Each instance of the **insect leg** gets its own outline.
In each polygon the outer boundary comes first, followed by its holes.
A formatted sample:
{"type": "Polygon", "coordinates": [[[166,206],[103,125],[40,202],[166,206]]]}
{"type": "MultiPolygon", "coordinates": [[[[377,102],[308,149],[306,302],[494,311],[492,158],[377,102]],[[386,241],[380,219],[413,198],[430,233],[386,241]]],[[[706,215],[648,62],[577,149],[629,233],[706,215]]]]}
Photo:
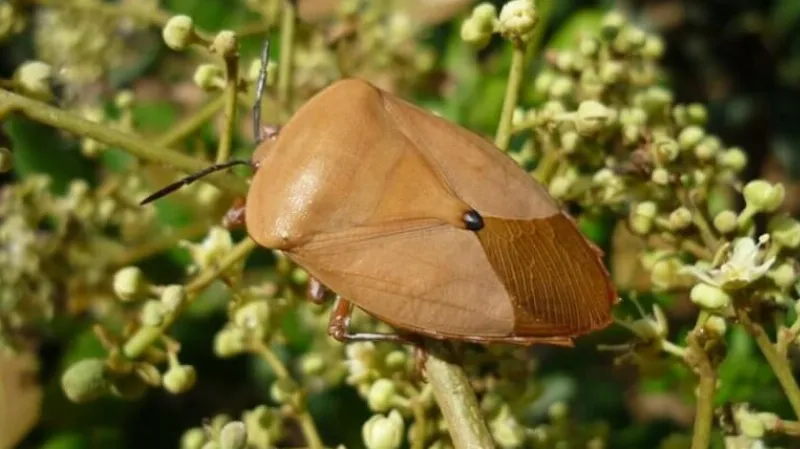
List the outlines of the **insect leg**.
{"type": "Polygon", "coordinates": [[[344,343],[361,341],[362,342],[370,341],[373,342],[389,342],[409,344],[414,343],[397,334],[369,333],[360,333],[352,334],[349,329],[350,321],[354,306],[351,302],[339,296],[337,296],[331,315],[328,327],[328,332],[330,336],[339,341],[344,343]]]}

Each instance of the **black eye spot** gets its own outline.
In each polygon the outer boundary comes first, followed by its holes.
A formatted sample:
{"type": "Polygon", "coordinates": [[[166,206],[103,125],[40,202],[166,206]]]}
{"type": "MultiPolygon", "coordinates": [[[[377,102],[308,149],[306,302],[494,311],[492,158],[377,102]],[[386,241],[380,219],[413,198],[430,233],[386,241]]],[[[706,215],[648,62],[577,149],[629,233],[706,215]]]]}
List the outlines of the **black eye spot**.
{"type": "Polygon", "coordinates": [[[465,224],[466,228],[471,231],[477,231],[481,230],[484,226],[484,222],[482,216],[478,212],[474,210],[470,210],[464,214],[462,218],[465,224]]]}

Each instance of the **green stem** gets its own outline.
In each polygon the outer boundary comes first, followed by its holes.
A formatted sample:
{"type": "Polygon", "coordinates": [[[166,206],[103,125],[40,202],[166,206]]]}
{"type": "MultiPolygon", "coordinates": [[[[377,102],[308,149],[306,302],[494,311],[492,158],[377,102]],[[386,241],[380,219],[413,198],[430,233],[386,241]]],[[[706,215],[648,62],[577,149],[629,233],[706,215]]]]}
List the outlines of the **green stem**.
{"type": "Polygon", "coordinates": [[[513,50],[511,64],[502,111],[495,140],[495,145],[502,150],[507,150],[511,137],[513,113],[517,105],[520,88],[524,74],[525,62],[525,46],[521,43],[513,43],[513,50]]]}
{"type": "MultiPolygon", "coordinates": [[[[295,416],[300,426],[309,449],[323,449],[324,446],[313,418],[303,405],[302,410],[297,410],[295,416]]],[[[269,346],[265,344],[260,344],[255,352],[261,355],[274,372],[279,379],[291,379],[290,373],[285,365],[269,346]]]]}
{"type": "Polygon", "coordinates": [[[694,421],[691,449],[707,449],[710,444],[714,410],[714,398],[717,381],[717,373],[703,348],[697,340],[697,333],[702,330],[702,318],[700,318],[696,327],[687,337],[688,350],[686,354],[686,361],[696,372],[698,376],[698,384],[696,404],[696,411],[694,421]]]}
{"type": "Polygon", "coordinates": [[[238,94],[239,75],[238,70],[238,59],[236,55],[227,55],[224,59],[225,63],[226,77],[226,83],[223,94],[224,100],[224,107],[223,111],[225,120],[224,124],[224,128],[220,136],[219,145],[217,151],[216,162],[221,163],[227,161],[230,157],[231,152],[233,135],[235,131],[238,94]]]}
{"type": "Polygon", "coordinates": [[[224,95],[219,95],[201,108],[172,127],[155,141],[157,146],[164,147],[170,147],[177,144],[196,131],[215,116],[222,108],[226,100],[224,95]]]}
{"type": "Polygon", "coordinates": [[[258,245],[251,238],[246,238],[232,249],[214,268],[203,271],[187,285],[187,299],[179,308],[168,315],[160,326],[156,327],[145,326],[135,332],[123,346],[123,354],[130,359],[137,359],[169,328],[196,297],[197,293],[211,284],[227,270],[247,257],[258,245]]]}
{"type": "Polygon", "coordinates": [[[781,357],[776,348],[761,325],[751,320],[746,311],[739,309],[737,315],[739,320],[754,338],[762,353],[773,371],[784,391],[797,418],[800,418],[800,389],[788,361],[785,357],[781,357]]]}
{"type": "Polygon", "coordinates": [[[462,368],[455,364],[445,360],[448,355],[445,351],[443,346],[437,342],[427,342],[426,347],[428,353],[425,365],[428,380],[433,388],[434,396],[446,421],[455,449],[494,449],[495,445],[479,407],[475,394],[465,373],[462,368]]]}
{"type": "Polygon", "coordinates": [[[198,221],[174,232],[160,237],[152,238],[143,244],[120,252],[113,260],[115,266],[126,266],[137,262],[151,256],[176,247],[179,241],[193,239],[204,235],[208,230],[208,222],[198,221]]]}
{"type": "Polygon", "coordinates": [[[278,84],[278,102],[285,111],[291,111],[291,99],[293,66],[294,38],[296,22],[296,12],[294,6],[285,0],[281,22],[280,45],[278,84]]]}
{"type": "MultiPolygon", "coordinates": [[[[52,106],[5,90],[0,88],[0,109],[11,107],[17,112],[33,120],[71,133],[78,136],[91,138],[104,144],[118,148],[145,161],[172,166],[176,170],[188,173],[195,172],[208,167],[208,162],[175,151],[160,147],[143,137],[132,133],[119,130],[109,126],[89,121],[76,114],[52,106]]],[[[216,173],[203,178],[203,179],[228,192],[237,195],[245,195],[248,188],[244,182],[230,176],[225,176],[221,173],[216,173]]]]}

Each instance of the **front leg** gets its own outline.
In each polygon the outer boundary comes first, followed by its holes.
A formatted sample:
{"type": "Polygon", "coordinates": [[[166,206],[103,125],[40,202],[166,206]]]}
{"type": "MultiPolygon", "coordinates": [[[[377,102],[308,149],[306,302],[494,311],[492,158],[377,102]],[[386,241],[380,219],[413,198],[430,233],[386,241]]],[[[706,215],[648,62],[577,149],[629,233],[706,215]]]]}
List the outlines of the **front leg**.
{"type": "Polygon", "coordinates": [[[328,332],[330,336],[339,341],[344,343],[355,342],[388,342],[408,344],[415,344],[414,342],[398,334],[370,333],[350,333],[350,321],[354,306],[351,302],[337,295],[331,315],[328,327],[328,332]]]}

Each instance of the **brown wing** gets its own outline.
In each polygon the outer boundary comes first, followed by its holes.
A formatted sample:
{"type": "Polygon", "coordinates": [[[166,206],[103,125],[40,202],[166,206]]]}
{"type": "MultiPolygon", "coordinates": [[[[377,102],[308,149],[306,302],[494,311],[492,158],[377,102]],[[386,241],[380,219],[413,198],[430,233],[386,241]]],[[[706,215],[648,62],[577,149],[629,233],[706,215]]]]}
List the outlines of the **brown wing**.
{"type": "Polygon", "coordinates": [[[511,335],[514,327],[513,311],[505,287],[499,280],[484,254],[481,244],[472,232],[458,229],[432,220],[398,222],[317,236],[313,240],[289,253],[290,257],[335,292],[350,300],[375,317],[399,328],[440,337],[505,337],[511,335]]]}
{"type": "Polygon", "coordinates": [[[514,307],[515,325],[515,334],[519,336],[571,336],[581,334],[604,327],[611,323],[610,307],[616,299],[616,292],[601,261],[592,247],[587,245],[583,237],[568,218],[561,213],[549,218],[530,220],[509,220],[490,218],[484,219],[485,227],[477,235],[491,265],[506,287],[514,307]]]}

